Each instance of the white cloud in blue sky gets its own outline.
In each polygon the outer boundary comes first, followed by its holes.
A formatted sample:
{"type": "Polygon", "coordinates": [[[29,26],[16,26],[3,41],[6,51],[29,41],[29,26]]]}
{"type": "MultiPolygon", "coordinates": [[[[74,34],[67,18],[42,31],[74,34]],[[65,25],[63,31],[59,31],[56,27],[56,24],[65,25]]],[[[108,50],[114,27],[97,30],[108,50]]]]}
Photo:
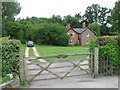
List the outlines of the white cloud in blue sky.
{"type": "Polygon", "coordinates": [[[29,17],[35,16],[38,17],[51,17],[53,14],[58,15],[64,16],[69,15],[74,15],[80,12],[83,14],[84,14],[84,12],[87,7],[87,6],[91,6],[93,4],[98,4],[102,7],[113,8],[115,4],[116,3],[114,2],[118,0],[19,0],[17,1],[20,2],[22,8],[20,13],[17,17],[17,18],[19,17],[24,18],[28,16],[29,17]]]}

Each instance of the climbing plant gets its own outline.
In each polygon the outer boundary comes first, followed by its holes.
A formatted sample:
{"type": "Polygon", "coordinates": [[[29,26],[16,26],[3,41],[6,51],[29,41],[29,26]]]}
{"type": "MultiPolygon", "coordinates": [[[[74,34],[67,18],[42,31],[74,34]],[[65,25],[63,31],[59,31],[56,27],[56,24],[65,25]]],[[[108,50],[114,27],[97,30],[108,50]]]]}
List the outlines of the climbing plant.
{"type": "Polygon", "coordinates": [[[99,49],[99,60],[104,59],[106,60],[107,58],[110,62],[110,63],[114,65],[117,69],[120,68],[120,59],[118,57],[118,53],[119,43],[118,45],[119,38],[115,37],[106,36],[102,37],[97,37],[92,40],[91,39],[90,46],[90,51],[93,51],[94,47],[98,47],[99,49]]]}
{"type": "Polygon", "coordinates": [[[14,75],[20,74],[19,73],[19,59],[20,61],[19,56],[19,51],[20,47],[19,46],[20,42],[17,40],[2,40],[4,41],[0,41],[0,44],[1,48],[0,46],[2,53],[2,69],[1,67],[2,71],[1,69],[2,73],[2,77],[5,77],[7,75],[5,74],[10,74],[10,73],[14,75]]]}

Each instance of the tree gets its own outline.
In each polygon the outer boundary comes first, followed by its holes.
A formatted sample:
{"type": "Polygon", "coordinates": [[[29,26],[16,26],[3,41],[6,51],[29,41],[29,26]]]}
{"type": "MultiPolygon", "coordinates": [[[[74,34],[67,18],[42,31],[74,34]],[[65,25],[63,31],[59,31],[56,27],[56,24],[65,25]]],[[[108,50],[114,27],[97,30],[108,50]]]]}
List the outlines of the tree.
{"type": "Polygon", "coordinates": [[[105,7],[99,7],[101,6],[97,4],[93,4],[93,5],[87,7],[87,8],[84,15],[83,14],[83,19],[88,25],[94,23],[95,22],[99,23],[101,28],[100,27],[100,31],[101,35],[108,35],[109,34],[108,30],[109,31],[110,20],[107,19],[111,16],[111,9],[109,9],[105,7]]]}
{"type": "Polygon", "coordinates": [[[90,24],[94,22],[100,23],[102,25],[108,23],[107,20],[107,16],[108,18],[111,14],[111,9],[109,9],[105,7],[100,7],[100,5],[96,4],[92,4],[92,5],[87,7],[85,11],[85,14],[83,15],[84,19],[89,23],[87,24],[90,24]]]}
{"type": "Polygon", "coordinates": [[[93,22],[95,23],[89,24],[88,28],[92,29],[94,33],[98,36],[100,36],[100,26],[97,22],[93,22]]]}
{"type": "Polygon", "coordinates": [[[5,19],[10,20],[14,20],[15,18],[14,17],[19,14],[21,9],[20,4],[21,3],[15,2],[2,2],[2,18],[5,19]]]}
{"type": "Polygon", "coordinates": [[[10,36],[12,38],[18,38],[18,34],[20,26],[20,24],[16,22],[11,21],[7,21],[5,24],[5,29],[7,32],[7,36],[10,36]]]}
{"type": "MultiPolygon", "coordinates": [[[[5,26],[6,23],[10,21],[14,21],[15,20],[15,16],[20,13],[21,8],[19,3],[17,2],[2,2],[2,8],[1,6],[2,12],[2,36],[6,36],[10,33],[5,29],[7,26],[5,26]]],[[[9,27],[8,26],[8,28],[9,28],[9,27]]]]}
{"type": "Polygon", "coordinates": [[[68,16],[64,16],[64,21],[66,24],[66,26],[69,22],[70,23],[72,28],[76,28],[81,27],[81,25],[79,21],[79,18],[76,16],[66,15],[68,16]]]}
{"type": "Polygon", "coordinates": [[[33,25],[31,30],[32,36],[32,40],[37,43],[39,44],[52,45],[59,45],[64,46],[68,45],[68,41],[69,39],[67,34],[66,33],[66,29],[63,25],[56,23],[54,24],[43,23],[39,24],[33,25]]]}
{"type": "Polygon", "coordinates": [[[90,24],[94,22],[100,22],[98,20],[100,19],[98,19],[100,11],[100,6],[97,4],[92,4],[92,5],[87,7],[85,11],[85,12],[84,16],[83,14],[84,20],[85,18],[89,25],[90,24]]]}
{"type": "Polygon", "coordinates": [[[111,32],[119,32],[120,34],[120,0],[118,0],[115,4],[115,6],[112,11],[112,18],[111,16],[112,20],[112,23],[111,32]]]}
{"type": "Polygon", "coordinates": [[[53,23],[58,23],[63,24],[62,17],[59,15],[55,15],[57,16],[53,15],[50,19],[50,22],[53,23]]]}
{"type": "Polygon", "coordinates": [[[22,28],[21,28],[19,33],[22,33],[23,36],[22,37],[24,38],[20,39],[22,43],[24,43],[29,40],[31,40],[31,35],[33,35],[29,32],[31,32],[32,23],[26,19],[22,19],[19,23],[21,24],[22,28]]]}
{"type": "Polygon", "coordinates": [[[34,16],[30,18],[28,17],[25,19],[33,24],[44,23],[50,23],[50,19],[48,18],[42,18],[34,17],[34,16]]]}

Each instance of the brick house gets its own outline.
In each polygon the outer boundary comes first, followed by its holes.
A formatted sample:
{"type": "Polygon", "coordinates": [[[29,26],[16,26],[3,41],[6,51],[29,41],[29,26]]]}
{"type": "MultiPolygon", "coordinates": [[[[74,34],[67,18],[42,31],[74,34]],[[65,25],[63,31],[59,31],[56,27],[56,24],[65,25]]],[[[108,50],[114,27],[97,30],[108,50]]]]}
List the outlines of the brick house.
{"type": "Polygon", "coordinates": [[[68,29],[67,33],[70,37],[70,39],[69,44],[72,45],[78,44],[82,46],[90,45],[89,44],[90,40],[96,36],[92,31],[93,30],[91,30],[88,28],[87,28],[85,23],[83,23],[82,28],[71,28],[69,23],[68,25],[68,29]]]}

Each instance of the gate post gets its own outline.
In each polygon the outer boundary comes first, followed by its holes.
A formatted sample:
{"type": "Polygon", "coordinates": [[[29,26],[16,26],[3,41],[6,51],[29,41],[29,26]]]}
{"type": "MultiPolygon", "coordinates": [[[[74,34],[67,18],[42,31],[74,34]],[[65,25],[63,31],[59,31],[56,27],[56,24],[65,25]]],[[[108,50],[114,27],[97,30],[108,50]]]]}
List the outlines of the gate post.
{"type": "Polygon", "coordinates": [[[25,65],[23,55],[24,54],[20,53],[20,80],[22,81],[26,81],[25,74],[25,65]]]}
{"type": "Polygon", "coordinates": [[[98,76],[98,72],[99,68],[98,63],[98,48],[96,46],[94,49],[94,78],[98,76]]]}

